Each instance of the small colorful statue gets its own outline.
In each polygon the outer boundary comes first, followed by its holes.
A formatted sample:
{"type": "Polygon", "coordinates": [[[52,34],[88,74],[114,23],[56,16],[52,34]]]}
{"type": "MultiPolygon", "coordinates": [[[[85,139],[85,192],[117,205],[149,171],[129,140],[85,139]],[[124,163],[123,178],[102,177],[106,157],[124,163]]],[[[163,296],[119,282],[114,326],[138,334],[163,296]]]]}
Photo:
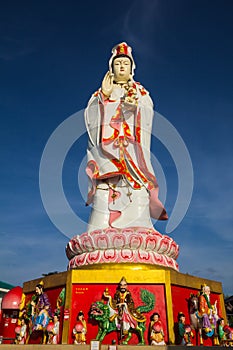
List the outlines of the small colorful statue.
{"type": "Polygon", "coordinates": [[[144,333],[146,328],[145,323],[147,318],[141,313],[146,313],[154,309],[155,301],[155,295],[145,289],[141,289],[140,296],[144,304],[135,308],[135,307],[132,295],[128,288],[126,279],[123,276],[112,299],[111,294],[110,296],[108,288],[105,289],[102,300],[92,303],[90,311],[90,317],[98,322],[98,333],[95,339],[101,342],[108,333],[117,332],[119,341],[126,346],[132,337],[133,333],[136,333],[139,341],[139,345],[145,345],[144,333]]]}
{"type": "Polygon", "coordinates": [[[36,297],[35,299],[31,301],[32,309],[32,320],[36,330],[40,330],[44,328],[48,325],[50,316],[50,303],[47,295],[44,291],[43,288],[43,284],[42,282],[36,286],[36,297]]]}
{"type": "Polygon", "coordinates": [[[160,319],[160,315],[156,312],[152,314],[152,315],[150,318],[150,344],[153,345],[166,345],[165,341],[164,340],[164,333],[162,323],[160,319]]]}
{"type": "Polygon", "coordinates": [[[225,322],[223,318],[221,318],[218,320],[217,331],[219,340],[219,344],[222,346],[233,346],[233,328],[228,325],[229,324],[225,325],[225,322]]]}
{"type": "Polygon", "coordinates": [[[216,328],[218,317],[219,319],[217,312],[217,299],[213,305],[211,305],[210,298],[210,287],[204,284],[202,288],[202,293],[200,294],[199,301],[199,314],[202,318],[202,320],[203,330],[207,333],[208,333],[212,332],[213,328],[216,328]]]}
{"type": "Polygon", "coordinates": [[[224,325],[223,329],[225,333],[226,339],[226,345],[233,346],[233,328],[228,325],[230,324],[225,324],[227,325],[224,325]]]}
{"type": "Polygon", "coordinates": [[[28,333],[27,324],[27,320],[25,318],[21,318],[20,323],[15,329],[16,336],[15,340],[15,344],[26,344],[28,333]]]}
{"type": "Polygon", "coordinates": [[[53,322],[50,322],[47,327],[48,337],[47,344],[59,344],[60,342],[60,324],[59,317],[56,313],[55,315],[54,313],[53,322]]]}
{"type": "Polygon", "coordinates": [[[211,305],[210,296],[210,287],[205,284],[202,286],[202,290],[200,294],[199,299],[198,317],[200,317],[202,322],[202,329],[207,337],[213,337],[213,341],[214,345],[219,345],[219,341],[217,331],[217,322],[219,318],[217,308],[217,300],[212,304],[211,305]]]}
{"type": "Polygon", "coordinates": [[[37,343],[36,339],[38,339],[38,343],[46,344],[46,327],[48,326],[51,314],[51,307],[48,296],[44,291],[44,285],[42,280],[40,283],[36,285],[35,292],[28,306],[28,315],[30,318],[30,322],[29,337],[28,344],[37,343]]]}
{"type": "Polygon", "coordinates": [[[74,344],[86,344],[86,339],[87,327],[86,322],[85,320],[83,311],[79,311],[77,318],[77,321],[74,328],[73,329],[73,334],[75,339],[74,340],[74,344]]]}
{"type": "Polygon", "coordinates": [[[135,307],[133,299],[131,293],[128,289],[128,285],[125,277],[122,277],[115,294],[112,300],[112,306],[116,311],[116,315],[118,322],[118,326],[120,330],[121,334],[121,338],[127,336],[130,328],[135,328],[135,321],[140,322],[145,322],[146,320],[145,316],[140,313],[135,307]]]}
{"type": "Polygon", "coordinates": [[[188,346],[193,346],[192,342],[191,341],[192,332],[191,327],[189,324],[186,324],[186,318],[185,316],[181,311],[178,315],[178,327],[179,345],[188,346]]]}

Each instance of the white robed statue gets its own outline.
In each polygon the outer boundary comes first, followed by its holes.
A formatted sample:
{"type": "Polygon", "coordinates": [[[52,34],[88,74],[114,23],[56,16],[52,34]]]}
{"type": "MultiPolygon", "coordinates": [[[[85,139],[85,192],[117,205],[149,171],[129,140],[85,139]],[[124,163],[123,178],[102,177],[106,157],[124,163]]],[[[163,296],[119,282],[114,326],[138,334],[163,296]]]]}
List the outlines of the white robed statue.
{"type": "Polygon", "coordinates": [[[104,77],[101,88],[93,94],[85,111],[85,120],[89,138],[88,147],[88,162],[86,171],[89,177],[89,190],[87,204],[92,203],[92,210],[88,225],[88,232],[98,229],[104,229],[110,227],[117,228],[140,227],[153,228],[151,217],[156,219],[163,220],[167,219],[166,211],[158,198],[158,186],[150,160],[151,131],[154,113],[152,101],[147,90],[139,83],[133,80],[135,65],[130,47],[124,42],[115,46],[112,51],[112,56],[109,62],[109,70],[104,77]]]}
{"type": "Polygon", "coordinates": [[[135,66],[131,48],[123,41],[114,47],[109,62],[109,69],[103,79],[101,87],[92,95],[85,110],[85,121],[88,134],[87,163],[86,171],[89,179],[89,184],[87,205],[92,204],[92,208],[86,232],[78,234],[71,239],[66,248],[66,253],[69,260],[69,269],[74,269],[83,266],[100,264],[137,263],[165,266],[178,270],[177,258],[179,253],[179,246],[169,237],[160,233],[153,228],[152,218],[160,220],[167,220],[167,213],[158,197],[159,189],[150,158],[151,132],[154,114],[152,101],[147,90],[139,83],[133,79],[135,66]]]}

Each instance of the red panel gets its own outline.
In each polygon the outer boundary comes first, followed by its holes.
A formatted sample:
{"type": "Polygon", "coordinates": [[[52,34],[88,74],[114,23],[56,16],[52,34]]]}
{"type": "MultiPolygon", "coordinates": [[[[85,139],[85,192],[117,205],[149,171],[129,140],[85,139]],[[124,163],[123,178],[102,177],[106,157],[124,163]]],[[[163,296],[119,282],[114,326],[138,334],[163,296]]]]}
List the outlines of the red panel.
{"type": "MultiPolygon", "coordinates": [[[[72,290],[72,306],[70,312],[70,326],[69,339],[68,343],[72,344],[74,340],[72,336],[72,331],[76,323],[76,318],[79,311],[82,310],[84,313],[87,324],[87,334],[86,336],[88,345],[90,342],[90,340],[95,339],[98,332],[98,325],[88,318],[88,313],[90,309],[91,304],[96,301],[100,301],[104,292],[105,288],[109,288],[109,294],[113,297],[116,291],[117,284],[74,284],[72,290]]],[[[164,285],[128,284],[128,289],[131,293],[133,297],[136,308],[144,303],[140,300],[140,289],[146,289],[151,292],[155,295],[155,309],[143,315],[147,317],[145,336],[146,343],[148,344],[148,328],[150,320],[150,316],[155,312],[159,313],[164,327],[165,335],[165,342],[168,338],[167,330],[167,326],[166,305],[164,293],[164,285]]],[[[112,332],[104,338],[103,344],[110,344],[113,339],[117,340],[117,336],[116,332],[112,332]]],[[[136,344],[139,342],[135,333],[129,343],[130,344],[136,344]]]]}
{"type": "MultiPolygon", "coordinates": [[[[188,306],[188,300],[190,296],[191,293],[196,294],[200,291],[199,290],[186,287],[174,286],[174,284],[171,288],[172,294],[173,311],[175,326],[175,330],[178,321],[177,318],[179,312],[183,312],[185,314],[186,318],[186,322],[190,324],[190,320],[188,306]]],[[[215,300],[217,300],[217,305],[219,312],[218,312],[220,317],[221,313],[221,309],[219,310],[220,307],[219,294],[213,293],[211,293],[210,298],[211,304],[214,304],[215,300]]],[[[212,339],[207,337],[203,337],[204,345],[209,346],[213,345],[212,340],[212,339]]],[[[194,337],[191,342],[195,345],[199,345],[199,339],[195,337],[197,336],[196,335],[194,330],[194,337]]]]}

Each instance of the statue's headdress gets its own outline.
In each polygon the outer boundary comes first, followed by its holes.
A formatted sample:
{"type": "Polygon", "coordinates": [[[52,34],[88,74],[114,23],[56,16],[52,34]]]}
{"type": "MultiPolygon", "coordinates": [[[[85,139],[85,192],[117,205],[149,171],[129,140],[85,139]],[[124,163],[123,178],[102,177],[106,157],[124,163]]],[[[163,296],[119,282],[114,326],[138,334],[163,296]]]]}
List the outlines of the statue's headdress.
{"type": "Polygon", "coordinates": [[[38,288],[42,289],[44,288],[44,283],[42,279],[36,286],[36,287],[40,287],[38,288]]]}
{"type": "Polygon", "coordinates": [[[178,314],[178,319],[179,321],[181,317],[185,317],[185,315],[181,310],[178,314]]]}
{"type": "Polygon", "coordinates": [[[203,294],[205,294],[205,293],[208,287],[209,289],[209,286],[205,283],[202,285],[201,284],[201,289],[203,294]]]}
{"type": "Polygon", "coordinates": [[[120,281],[119,284],[120,285],[123,283],[121,282],[125,282],[127,284],[126,278],[123,276],[120,281]]]}
{"type": "Polygon", "coordinates": [[[131,73],[132,77],[134,75],[134,71],[136,67],[132,54],[132,49],[126,42],[122,42],[113,47],[112,51],[112,55],[109,61],[109,70],[111,73],[112,69],[112,65],[113,61],[117,56],[122,57],[120,56],[125,56],[129,57],[130,60],[132,65],[131,69],[131,73]]]}

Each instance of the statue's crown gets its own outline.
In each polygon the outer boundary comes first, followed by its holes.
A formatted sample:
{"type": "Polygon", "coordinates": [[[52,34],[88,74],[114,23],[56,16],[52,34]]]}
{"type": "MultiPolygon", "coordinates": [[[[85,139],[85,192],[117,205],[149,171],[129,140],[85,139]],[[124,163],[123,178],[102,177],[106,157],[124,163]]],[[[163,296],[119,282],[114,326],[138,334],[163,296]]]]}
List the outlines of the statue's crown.
{"type": "Polygon", "coordinates": [[[132,53],[128,51],[132,51],[128,49],[131,49],[125,42],[123,42],[119,44],[116,48],[116,56],[124,54],[124,55],[128,55],[127,56],[131,54],[132,53]]]}
{"type": "Polygon", "coordinates": [[[132,77],[134,74],[134,69],[136,68],[134,60],[132,54],[132,48],[125,42],[121,42],[113,47],[112,51],[112,55],[109,61],[109,69],[111,72],[111,68],[113,60],[113,59],[120,55],[125,55],[129,57],[131,61],[132,65],[132,77]]]}

